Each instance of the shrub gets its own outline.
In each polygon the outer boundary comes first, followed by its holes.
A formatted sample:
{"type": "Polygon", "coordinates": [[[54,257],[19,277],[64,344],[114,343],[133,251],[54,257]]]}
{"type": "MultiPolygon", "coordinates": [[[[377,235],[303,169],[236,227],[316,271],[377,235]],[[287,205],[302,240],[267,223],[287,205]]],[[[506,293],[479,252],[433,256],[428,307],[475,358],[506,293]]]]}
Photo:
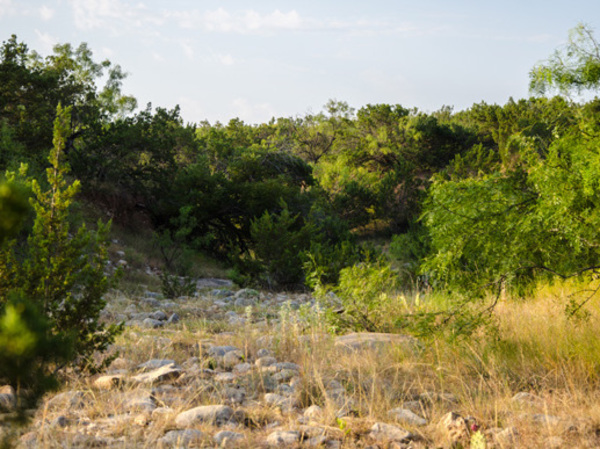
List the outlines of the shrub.
{"type": "Polygon", "coordinates": [[[322,286],[317,286],[316,293],[320,299],[334,298],[334,304],[330,304],[329,310],[327,315],[330,326],[336,331],[390,331],[394,326],[393,319],[390,310],[394,305],[395,295],[399,286],[397,273],[389,265],[377,260],[377,262],[366,262],[342,269],[340,272],[339,285],[330,291],[322,286]]]}
{"type": "Polygon", "coordinates": [[[96,367],[92,357],[96,351],[105,351],[123,327],[118,325],[105,326],[99,322],[99,315],[105,304],[103,297],[111,284],[104,271],[108,259],[107,248],[107,237],[110,226],[99,222],[96,231],[88,230],[83,224],[75,232],[71,231],[69,209],[80,186],[78,181],[69,183],[65,180],[69,167],[63,160],[65,144],[70,134],[70,108],[62,109],[59,105],[54,126],[54,146],[49,155],[50,166],[47,170],[48,189],[44,190],[35,179],[27,180],[34,194],[30,201],[34,210],[33,227],[26,242],[21,242],[17,250],[17,241],[9,241],[0,251],[0,304],[6,304],[12,292],[18,292],[19,296],[30,298],[38,304],[51,324],[53,332],[71,335],[78,365],[89,368],[96,367]]]}
{"type": "Polygon", "coordinates": [[[257,267],[262,276],[263,282],[270,287],[298,287],[304,285],[304,276],[302,265],[301,253],[308,248],[314,233],[313,225],[303,223],[299,215],[292,215],[286,205],[282,202],[282,211],[278,214],[271,214],[267,211],[259,218],[252,221],[251,228],[252,247],[257,267]]]}

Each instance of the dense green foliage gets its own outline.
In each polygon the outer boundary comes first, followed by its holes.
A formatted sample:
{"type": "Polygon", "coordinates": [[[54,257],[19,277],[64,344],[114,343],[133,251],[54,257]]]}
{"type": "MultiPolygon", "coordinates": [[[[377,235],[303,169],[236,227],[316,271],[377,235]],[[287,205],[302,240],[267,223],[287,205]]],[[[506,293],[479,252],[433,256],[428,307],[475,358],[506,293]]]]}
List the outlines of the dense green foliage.
{"type": "MultiPolygon", "coordinates": [[[[55,367],[72,360],[72,348],[71,339],[64,333],[56,333],[44,314],[35,303],[16,293],[11,293],[0,305],[0,383],[11,386],[15,393],[15,400],[12,405],[5,402],[6,410],[0,405],[0,412],[16,412],[13,416],[13,422],[22,423],[26,421],[25,411],[33,407],[45,392],[59,385],[54,374],[55,367]]],[[[14,236],[24,219],[28,210],[26,198],[23,188],[14,183],[2,182],[0,186],[0,252],[5,240],[14,236]]],[[[7,441],[2,440],[0,445],[5,445],[7,441]]],[[[9,433],[5,438],[10,439],[9,433]]]]}
{"type": "MultiPolygon", "coordinates": [[[[189,269],[175,261],[177,254],[203,251],[226,262],[237,282],[276,289],[338,284],[342,292],[354,267],[368,259],[364,241],[382,242],[402,289],[453,289],[479,295],[508,288],[518,292],[540,280],[592,273],[600,263],[596,249],[598,148],[600,101],[577,103],[567,97],[511,99],[504,105],[477,104],[458,113],[447,107],[430,114],[398,105],[370,104],[355,110],[343,102],[329,101],[322,112],[298,117],[282,117],[254,126],[235,118],[228,123],[185,123],[178,109],[147,108],[134,114],[135,100],[121,93],[122,70],[108,61],[95,62],[87,46],[58,45],[53,54],[43,60],[13,36],[1,46],[0,72],[0,168],[13,170],[26,161],[35,177],[49,166],[43,156],[52,131],[48,118],[60,101],[71,108],[70,134],[64,136],[61,153],[75,178],[85,180],[78,196],[127,227],[151,227],[164,258],[163,284],[169,297],[187,291],[189,269]],[[104,76],[107,81],[101,89],[95,85],[104,76]]],[[[578,26],[566,46],[530,72],[532,92],[542,94],[555,88],[562,93],[598,88],[598,46],[589,27],[578,26]]],[[[71,202],[79,187],[64,184],[55,176],[32,184],[39,206],[34,230],[49,226],[43,217],[50,198],[61,190],[71,202]]],[[[84,262],[95,268],[104,256],[99,237],[86,231],[67,239],[63,229],[54,244],[90,249],[98,258],[84,262]]],[[[50,303],[68,305],[74,296],[68,280],[66,289],[50,288],[50,303]]],[[[48,246],[41,240],[27,247],[29,260],[41,259],[48,246]]],[[[24,289],[38,296],[41,274],[22,281],[24,289]]],[[[93,292],[104,290],[104,281],[87,274],[93,292]]],[[[30,273],[43,273],[50,268],[27,262],[30,273]]],[[[89,314],[97,314],[98,294],[91,295],[89,314]]],[[[65,268],[56,265],[55,277],[65,268]]],[[[107,231],[99,225],[98,236],[107,231]]]]}
{"type": "Polygon", "coordinates": [[[36,179],[25,178],[25,182],[30,185],[33,195],[30,200],[34,213],[33,224],[25,240],[9,240],[0,251],[0,304],[6,304],[13,295],[34,300],[49,320],[55,333],[69,335],[72,339],[79,366],[94,367],[93,356],[95,352],[105,350],[120,330],[120,326],[105,326],[99,322],[99,315],[105,304],[103,297],[109,286],[109,281],[104,271],[107,259],[107,240],[108,227],[99,222],[96,231],[89,231],[84,224],[73,232],[69,220],[69,209],[79,188],[79,182],[69,183],[65,178],[69,168],[64,159],[64,149],[70,134],[70,108],[62,109],[59,104],[54,125],[54,146],[49,157],[50,166],[47,170],[48,189],[42,187],[36,179]]]}

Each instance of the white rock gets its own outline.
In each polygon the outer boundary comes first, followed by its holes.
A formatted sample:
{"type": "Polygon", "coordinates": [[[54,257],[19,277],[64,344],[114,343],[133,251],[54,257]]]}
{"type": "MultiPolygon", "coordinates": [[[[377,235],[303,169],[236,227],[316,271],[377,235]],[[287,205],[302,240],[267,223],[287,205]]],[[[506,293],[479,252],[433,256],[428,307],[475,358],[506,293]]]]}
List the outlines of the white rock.
{"type": "Polygon", "coordinates": [[[133,382],[141,384],[152,384],[169,381],[179,378],[181,375],[182,371],[174,365],[169,365],[163,366],[155,370],[145,373],[140,374],[132,378],[133,382]]]}
{"type": "Polygon", "coordinates": [[[390,441],[400,442],[404,442],[408,441],[413,438],[412,434],[404,429],[400,428],[396,426],[384,423],[375,423],[371,428],[370,436],[377,441],[381,442],[390,441]]]}
{"type": "Polygon", "coordinates": [[[246,437],[243,434],[231,431],[225,431],[221,431],[214,435],[213,440],[220,446],[234,446],[236,441],[242,440],[246,437]]]}
{"type": "Polygon", "coordinates": [[[175,418],[175,424],[180,428],[184,428],[192,426],[198,423],[205,423],[217,425],[222,425],[229,421],[233,415],[233,410],[231,407],[224,405],[207,405],[205,406],[199,406],[181,413],[175,418]]]}
{"type": "Polygon", "coordinates": [[[268,445],[273,446],[282,446],[291,445],[296,443],[300,441],[301,436],[300,432],[296,431],[275,431],[267,436],[266,441],[268,445]]]}
{"type": "Polygon", "coordinates": [[[305,409],[303,415],[306,418],[310,420],[317,421],[318,421],[323,418],[323,410],[320,406],[316,405],[311,405],[311,406],[305,409]]]}
{"type": "Polygon", "coordinates": [[[192,443],[197,443],[201,442],[205,435],[200,431],[193,429],[186,429],[184,430],[173,430],[166,433],[159,441],[163,444],[171,446],[178,445],[176,446],[184,445],[188,445],[192,443]]]}
{"type": "Polygon", "coordinates": [[[416,414],[410,410],[401,408],[396,408],[389,411],[388,414],[393,418],[400,422],[415,426],[423,426],[427,424],[427,420],[416,414]]]}

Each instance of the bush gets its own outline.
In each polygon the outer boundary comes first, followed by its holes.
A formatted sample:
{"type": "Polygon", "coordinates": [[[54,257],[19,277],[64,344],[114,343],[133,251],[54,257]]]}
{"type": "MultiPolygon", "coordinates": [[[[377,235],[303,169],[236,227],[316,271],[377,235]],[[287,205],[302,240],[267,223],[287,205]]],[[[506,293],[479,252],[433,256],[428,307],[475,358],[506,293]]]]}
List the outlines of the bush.
{"type": "Polygon", "coordinates": [[[35,179],[28,179],[34,195],[30,200],[34,210],[34,223],[26,242],[21,242],[17,249],[17,241],[9,241],[0,251],[0,305],[6,304],[12,292],[18,292],[20,297],[26,297],[37,303],[51,324],[53,333],[69,335],[72,339],[78,365],[82,367],[95,368],[94,352],[106,350],[123,327],[118,325],[105,326],[99,322],[99,315],[105,304],[103,297],[111,284],[104,272],[108,259],[107,246],[108,225],[99,222],[96,231],[90,231],[83,225],[75,232],[71,231],[69,209],[80,186],[78,181],[69,183],[65,180],[69,167],[63,160],[65,144],[70,132],[70,108],[62,109],[59,105],[54,126],[54,147],[49,154],[50,167],[47,171],[48,190],[44,190],[35,179]]]}
{"type": "Polygon", "coordinates": [[[0,383],[11,385],[14,388],[17,400],[15,405],[18,420],[24,419],[23,412],[36,405],[37,401],[46,391],[56,388],[58,384],[53,372],[57,366],[72,359],[72,341],[64,334],[53,334],[51,324],[38,307],[32,302],[20,297],[13,295],[3,306],[0,316],[0,383]]]}
{"type": "Polygon", "coordinates": [[[299,215],[292,216],[285,203],[282,203],[282,211],[278,214],[271,214],[267,211],[259,218],[252,221],[251,227],[252,249],[254,253],[255,267],[262,279],[262,283],[271,288],[278,287],[297,288],[304,285],[304,276],[302,265],[301,253],[310,246],[311,237],[314,237],[314,229],[312,225],[303,223],[299,215]]]}
{"type": "Polygon", "coordinates": [[[342,269],[340,272],[339,285],[331,290],[317,285],[316,294],[322,300],[333,299],[333,304],[330,305],[327,315],[329,323],[333,330],[337,332],[346,331],[359,331],[382,332],[390,331],[394,328],[393,316],[390,312],[394,305],[395,295],[399,286],[398,273],[393,270],[389,264],[379,261],[375,262],[366,262],[342,269]]]}

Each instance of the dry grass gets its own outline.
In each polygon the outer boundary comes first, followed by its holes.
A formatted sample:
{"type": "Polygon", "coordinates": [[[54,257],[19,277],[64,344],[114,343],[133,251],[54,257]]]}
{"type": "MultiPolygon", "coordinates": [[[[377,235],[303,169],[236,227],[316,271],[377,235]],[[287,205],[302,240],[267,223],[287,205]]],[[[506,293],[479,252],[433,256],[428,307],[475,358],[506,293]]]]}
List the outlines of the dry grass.
{"type": "MultiPolygon", "coordinates": [[[[497,328],[483,330],[468,341],[458,344],[439,339],[411,347],[393,346],[378,350],[350,351],[336,347],[324,324],[316,317],[286,309],[275,318],[272,310],[253,310],[250,322],[239,326],[183,313],[185,319],[173,328],[154,330],[130,328],[119,338],[115,347],[121,352],[121,368],[132,369],[139,364],[153,358],[173,359],[189,373],[171,386],[139,387],[127,382],[120,391],[101,391],[93,387],[93,378],[72,378],[64,390],[83,390],[89,395],[82,407],[41,408],[38,413],[35,448],[79,447],[74,433],[111,438],[111,447],[154,448],[158,438],[176,427],[174,420],[177,413],[198,405],[223,403],[228,400],[224,390],[231,386],[193,373],[189,362],[194,356],[197,370],[215,366],[203,350],[210,344],[236,346],[242,350],[245,360],[253,363],[260,348],[269,347],[277,360],[297,363],[301,368],[300,378],[291,380],[298,408],[291,412],[264,404],[263,395],[273,389],[256,367],[237,381],[237,387],[246,390],[246,401],[233,407],[245,413],[244,422],[231,430],[245,434],[246,439],[234,447],[264,447],[266,435],[275,428],[298,429],[299,411],[314,404],[322,407],[322,415],[314,424],[349,448],[366,447],[368,429],[376,422],[394,422],[388,410],[409,405],[429,422],[423,427],[398,424],[422,438],[416,447],[438,447],[446,441],[437,424],[448,411],[474,418],[492,443],[491,429],[516,427],[519,433],[517,447],[534,448],[557,444],[561,447],[600,447],[600,354],[598,300],[594,299],[586,306],[591,315],[585,320],[568,319],[564,311],[565,301],[579,287],[573,283],[541,287],[534,297],[524,300],[507,298],[498,305],[495,313],[497,328]],[[159,405],[168,407],[163,415],[124,407],[130,397],[151,392],[159,405]],[[513,396],[520,391],[532,394],[536,399],[529,402],[514,401],[513,396]],[[61,413],[71,423],[64,429],[50,424],[61,413]],[[552,416],[552,422],[543,421],[542,415],[552,416]],[[418,400],[419,410],[413,408],[418,400]]],[[[201,447],[215,447],[210,437],[220,430],[208,425],[197,425],[206,437],[201,447]]],[[[117,311],[127,306],[127,298],[116,295],[112,304],[117,311]]],[[[201,309],[210,307],[210,300],[194,305],[201,309]]],[[[499,443],[494,447],[514,447],[499,443]]]]}

